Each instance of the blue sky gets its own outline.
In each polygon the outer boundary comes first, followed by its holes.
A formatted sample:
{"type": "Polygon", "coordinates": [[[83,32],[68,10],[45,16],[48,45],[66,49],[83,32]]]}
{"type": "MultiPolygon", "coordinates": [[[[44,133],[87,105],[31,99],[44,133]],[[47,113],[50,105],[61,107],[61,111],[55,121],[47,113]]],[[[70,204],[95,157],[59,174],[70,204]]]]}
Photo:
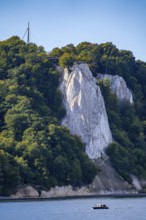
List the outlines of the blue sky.
{"type": "Polygon", "coordinates": [[[5,40],[14,35],[17,35],[22,38],[26,29],[29,20],[31,29],[30,34],[31,41],[44,47],[46,51],[50,51],[55,47],[62,47],[72,43],[76,46],[79,43],[86,41],[93,43],[99,43],[111,42],[120,49],[131,50],[136,58],[141,60],[146,61],[146,0],[0,0],[0,41],[5,40]]]}

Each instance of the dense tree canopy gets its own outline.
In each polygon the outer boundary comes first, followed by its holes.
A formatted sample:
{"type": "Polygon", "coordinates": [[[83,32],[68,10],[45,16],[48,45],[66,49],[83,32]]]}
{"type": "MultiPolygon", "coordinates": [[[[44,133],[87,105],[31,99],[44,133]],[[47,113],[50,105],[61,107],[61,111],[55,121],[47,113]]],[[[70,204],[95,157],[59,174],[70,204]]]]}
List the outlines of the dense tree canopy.
{"type": "MultiPolygon", "coordinates": [[[[61,93],[58,89],[60,75],[56,70],[53,64],[46,53],[43,48],[31,43],[27,44],[17,37],[13,37],[0,43],[0,195],[6,195],[14,192],[19,184],[30,184],[39,186],[40,189],[48,189],[53,186],[58,185],[66,185],[70,184],[74,186],[80,186],[91,182],[97,172],[95,165],[89,159],[85,154],[84,145],[78,137],[71,135],[68,129],[60,126],[60,121],[64,115],[65,111],[63,106],[61,93]],[[86,175],[91,170],[90,176],[86,175]]],[[[65,49],[67,56],[63,55],[62,61],[65,65],[69,65],[73,64],[72,57],[68,57],[69,47],[67,52],[65,49]]],[[[54,49],[54,53],[61,54],[58,49],[54,49]]]]}
{"type": "MultiPolygon", "coordinates": [[[[94,44],[87,42],[82,42],[75,47],[72,45],[68,45],[60,49],[56,49],[52,52],[60,52],[55,54],[61,59],[68,53],[74,57],[74,61],[79,62],[79,61],[88,63],[91,70],[95,78],[98,73],[114,75],[118,75],[124,78],[128,87],[132,92],[134,100],[133,106],[128,103],[124,102],[120,102],[114,94],[110,90],[109,84],[108,80],[100,81],[97,82],[101,89],[104,97],[107,112],[112,133],[114,139],[114,143],[108,148],[107,152],[110,156],[114,166],[121,175],[129,181],[130,181],[130,174],[134,174],[141,178],[146,178],[146,109],[146,63],[142,61],[138,60],[136,61],[131,51],[124,50],[120,50],[114,45],[110,42],[105,43],[101,44],[94,44]]],[[[67,65],[64,61],[64,66],[67,65]]]]}
{"type": "Polygon", "coordinates": [[[51,53],[47,54],[43,48],[31,43],[27,44],[18,37],[14,36],[7,40],[0,42],[0,195],[7,195],[15,191],[18,184],[31,184],[42,189],[48,189],[53,186],[58,185],[68,185],[79,186],[91,183],[97,172],[97,168],[89,159],[85,153],[84,145],[78,137],[71,135],[68,129],[60,126],[60,122],[65,113],[62,101],[61,93],[58,89],[60,74],[56,69],[50,57],[56,57],[62,67],[69,67],[73,65],[74,61],[79,62],[87,62],[95,78],[98,73],[103,73],[122,76],[133,93],[134,101],[134,105],[124,102],[120,102],[114,94],[110,90],[108,81],[97,82],[101,88],[105,101],[106,107],[114,141],[109,147],[107,153],[110,155],[112,163],[119,173],[130,182],[130,174],[134,174],[142,178],[146,178],[146,79],[146,63],[141,61],[136,61],[131,51],[121,50],[117,49],[111,42],[100,44],[94,44],[87,42],[83,42],[76,46],[70,44],[62,48],[54,48],[51,53]]]}

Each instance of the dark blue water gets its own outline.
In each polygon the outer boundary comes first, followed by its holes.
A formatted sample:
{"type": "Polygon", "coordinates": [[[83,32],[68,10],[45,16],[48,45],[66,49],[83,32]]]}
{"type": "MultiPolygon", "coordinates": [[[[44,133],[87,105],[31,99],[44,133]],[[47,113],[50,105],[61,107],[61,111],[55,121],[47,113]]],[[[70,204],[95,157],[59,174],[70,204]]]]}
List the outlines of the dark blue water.
{"type": "Polygon", "coordinates": [[[40,201],[10,202],[0,202],[0,220],[146,220],[146,198],[91,198],[86,199],[72,199],[60,200],[44,201],[40,201]],[[97,203],[105,203],[110,208],[103,210],[96,210],[92,209],[92,206],[97,203]]]}

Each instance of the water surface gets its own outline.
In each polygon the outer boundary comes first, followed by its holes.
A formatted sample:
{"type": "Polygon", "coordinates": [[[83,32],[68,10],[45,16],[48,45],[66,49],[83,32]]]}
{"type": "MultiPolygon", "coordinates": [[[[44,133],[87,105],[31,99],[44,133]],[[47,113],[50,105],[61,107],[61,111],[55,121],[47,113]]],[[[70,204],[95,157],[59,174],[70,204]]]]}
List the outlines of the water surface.
{"type": "Polygon", "coordinates": [[[59,200],[31,201],[9,202],[0,202],[0,219],[3,220],[98,220],[96,219],[103,220],[146,220],[146,198],[84,198],[82,199],[71,199],[59,200]],[[103,210],[95,210],[91,207],[97,203],[105,203],[110,208],[103,210]]]}

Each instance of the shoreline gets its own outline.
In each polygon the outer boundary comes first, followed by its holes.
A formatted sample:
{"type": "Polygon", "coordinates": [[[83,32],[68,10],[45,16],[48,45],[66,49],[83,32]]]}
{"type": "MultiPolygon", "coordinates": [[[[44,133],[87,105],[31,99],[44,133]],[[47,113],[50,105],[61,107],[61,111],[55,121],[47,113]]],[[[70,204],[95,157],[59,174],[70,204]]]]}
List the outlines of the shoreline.
{"type": "Polygon", "coordinates": [[[93,198],[137,198],[146,197],[146,193],[129,193],[125,194],[104,194],[88,195],[71,196],[60,196],[44,198],[38,197],[37,198],[33,197],[18,198],[14,198],[2,196],[0,196],[0,202],[15,202],[32,201],[44,201],[55,200],[59,200],[76,199],[93,198]]]}

